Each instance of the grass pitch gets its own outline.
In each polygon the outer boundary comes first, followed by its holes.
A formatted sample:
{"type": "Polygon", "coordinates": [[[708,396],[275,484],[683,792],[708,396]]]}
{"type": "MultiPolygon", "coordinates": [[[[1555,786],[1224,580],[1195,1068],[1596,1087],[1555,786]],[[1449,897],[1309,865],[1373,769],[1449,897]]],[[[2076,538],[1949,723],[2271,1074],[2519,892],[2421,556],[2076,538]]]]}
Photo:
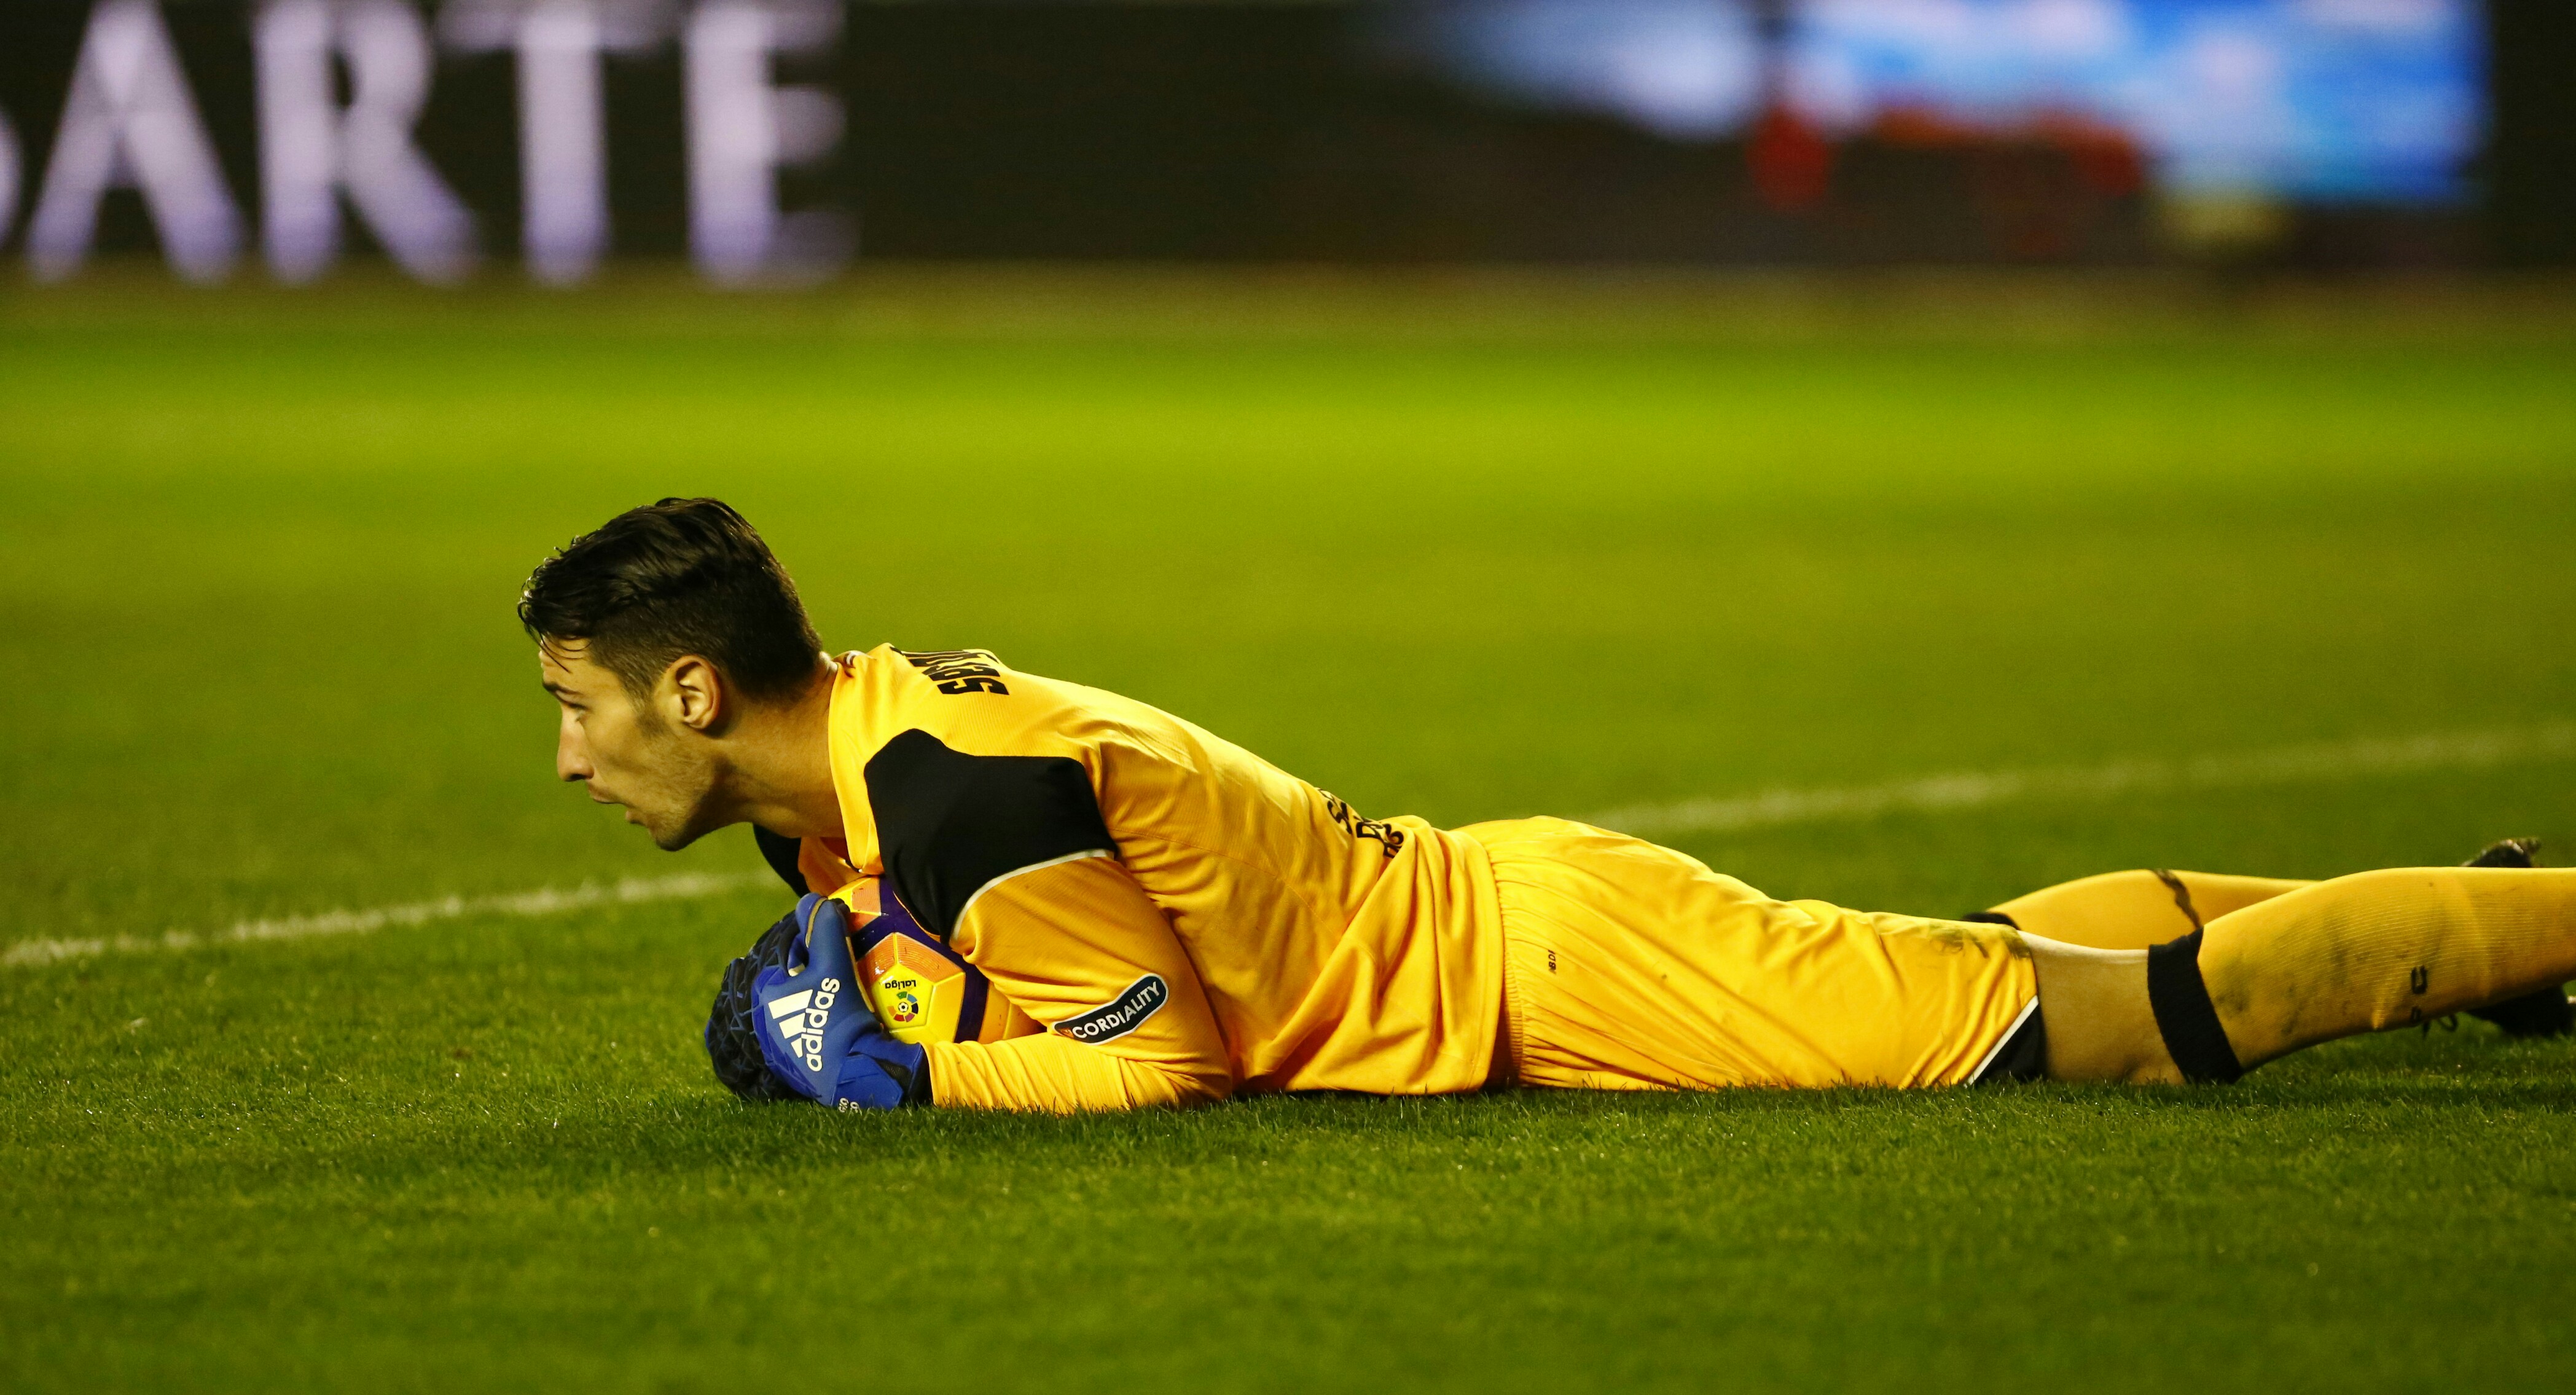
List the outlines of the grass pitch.
{"type": "MultiPolygon", "coordinates": [[[[549,779],[552,715],[508,610],[536,558],[621,507],[672,492],[723,494],[765,528],[834,645],[967,646],[1158,702],[1380,813],[1453,821],[1897,778],[2535,725],[2576,717],[2576,304],[2561,289],[2205,301],[2174,287],[1136,277],[881,272],[817,298],[737,301],[648,282],[571,298],[370,289],[189,295],[122,278],[0,301],[1,944],[222,928],[239,920],[758,864],[739,831],[670,858],[549,779]]],[[[1448,1388],[1976,1389],[2065,1378],[2102,1390],[2390,1391],[2444,1378],[2548,1386],[2576,1355],[2576,1045],[2506,1043],[2482,1025],[2339,1044],[2222,1089],[1259,1100],[1189,1114],[1070,1120],[741,1107],[712,1086],[695,1042],[714,973],[784,902],[749,890],[691,901],[0,967],[0,1381],[12,1389],[1448,1388]]],[[[2070,875],[2143,864],[2304,875],[2458,858],[2505,833],[2576,843],[2575,762],[2533,762],[1798,825],[1671,841],[1774,892],[1947,914],[2070,875]]]]}

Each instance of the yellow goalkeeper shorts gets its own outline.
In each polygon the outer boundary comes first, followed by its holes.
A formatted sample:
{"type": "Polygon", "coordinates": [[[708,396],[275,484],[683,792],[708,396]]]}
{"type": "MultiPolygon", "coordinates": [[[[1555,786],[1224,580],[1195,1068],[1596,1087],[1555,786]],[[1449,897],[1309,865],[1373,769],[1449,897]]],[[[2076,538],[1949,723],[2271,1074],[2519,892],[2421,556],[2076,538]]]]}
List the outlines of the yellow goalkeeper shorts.
{"type": "Polygon", "coordinates": [[[1975,1080],[2036,1006],[2036,978],[2028,952],[2010,927],[1855,912],[1816,901],[1780,902],[1683,854],[1634,838],[1563,820],[1529,818],[1461,829],[1491,853],[1506,948],[1506,1040],[1513,1072],[1523,1085],[1613,1089],[1950,1085],[1975,1080]]]}

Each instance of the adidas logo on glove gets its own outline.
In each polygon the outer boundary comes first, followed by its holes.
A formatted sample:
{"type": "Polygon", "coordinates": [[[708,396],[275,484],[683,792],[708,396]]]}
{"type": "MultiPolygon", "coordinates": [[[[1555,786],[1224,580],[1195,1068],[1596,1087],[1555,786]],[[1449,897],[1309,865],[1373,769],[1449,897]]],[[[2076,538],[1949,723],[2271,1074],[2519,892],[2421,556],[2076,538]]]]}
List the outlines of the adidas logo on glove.
{"type": "Polygon", "coordinates": [[[794,1048],[803,1053],[807,1070],[818,1072],[822,1069],[823,1032],[829,1022],[829,1014],[843,987],[837,978],[826,978],[815,989],[793,993],[769,1005],[771,1019],[794,1048]],[[788,1020],[802,1017],[801,1023],[788,1020]]]}

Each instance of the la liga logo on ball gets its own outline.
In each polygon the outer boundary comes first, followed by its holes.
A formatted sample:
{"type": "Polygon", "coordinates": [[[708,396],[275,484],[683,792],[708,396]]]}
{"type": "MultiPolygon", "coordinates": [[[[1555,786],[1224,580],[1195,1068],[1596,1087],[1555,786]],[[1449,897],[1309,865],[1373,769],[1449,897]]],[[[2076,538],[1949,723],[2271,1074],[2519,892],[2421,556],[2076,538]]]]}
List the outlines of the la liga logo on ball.
{"type": "Polygon", "coordinates": [[[971,971],[910,934],[897,929],[865,948],[861,985],[875,1015],[899,1041],[955,1040],[966,1000],[971,971]]]}
{"type": "Polygon", "coordinates": [[[859,968],[854,987],[887,1033],[905,1044],[998,1040],[1043,1029],[990,988],[989,981],[962,956],[919,927],[895,896],[872,880],[864,880],[834,895],[853,907],[852,949],[859,968]]]}

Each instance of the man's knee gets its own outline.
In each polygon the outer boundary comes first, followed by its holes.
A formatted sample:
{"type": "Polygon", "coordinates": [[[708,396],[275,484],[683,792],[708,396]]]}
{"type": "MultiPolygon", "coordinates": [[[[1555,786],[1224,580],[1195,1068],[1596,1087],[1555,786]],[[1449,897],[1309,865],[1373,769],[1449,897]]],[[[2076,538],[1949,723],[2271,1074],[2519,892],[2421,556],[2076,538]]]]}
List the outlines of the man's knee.
{"type": "Polygon", "coordinates": [[[2025,934],[2037,976],[2040,1000],[2048,1026],[2048,1075],[2055,1080],[2177,1083],[2186,1078],[2165,1043],[2149,991],[2147,949],[2102,950],[2057,942],[2038,935],[2025,934]]]}

